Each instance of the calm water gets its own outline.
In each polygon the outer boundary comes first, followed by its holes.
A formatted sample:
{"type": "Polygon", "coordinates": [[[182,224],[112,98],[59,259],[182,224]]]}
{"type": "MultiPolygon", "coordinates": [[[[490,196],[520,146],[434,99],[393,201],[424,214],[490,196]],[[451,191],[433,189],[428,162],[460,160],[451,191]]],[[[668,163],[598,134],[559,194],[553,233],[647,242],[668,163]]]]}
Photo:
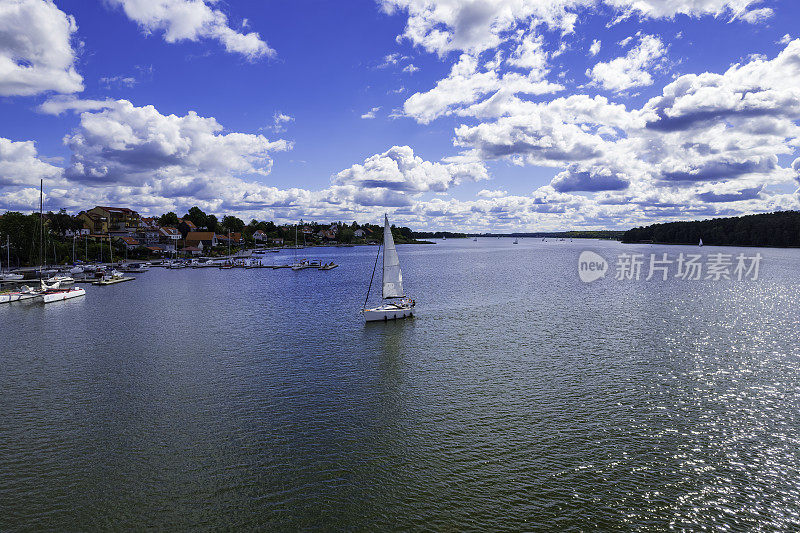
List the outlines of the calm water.
{"type": "MultiPolygon", "coordinates": [[[[407,292],[419,300],[416,319],[365,325],[359,315],[376,248],[320,249],[303,253],[342,264],[335,271],[247,270],[153,270],[124,285],[87,288],[86,298],[48,305],[0,305],[0,530],[166,528],[518,530],[797,530],[800,526],[800,287],[800,250],[743,249],[764,255],[759,281],[599,281],[586,285],[577,280],[579,251],[593,249],[611,261],[621,252],[734,252],[741,249],[634,246],[592,241],[574,243],[485,239],[399,247],[407,292]]],[[[285,263],[286,252],[267,256],[285,263]]]]}

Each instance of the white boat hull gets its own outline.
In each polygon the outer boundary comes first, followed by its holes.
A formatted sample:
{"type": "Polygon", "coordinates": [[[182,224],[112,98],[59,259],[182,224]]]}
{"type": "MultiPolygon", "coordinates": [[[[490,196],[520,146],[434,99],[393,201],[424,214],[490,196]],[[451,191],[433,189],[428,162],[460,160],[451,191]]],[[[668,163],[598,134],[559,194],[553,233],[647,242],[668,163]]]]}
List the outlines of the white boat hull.
{"type": "Polygon", "coordinates": [[[47,293],[42,295],[42,303],[50,303],[58,301],[61,301],[73,298],[84,296],[86,293],[85,289],[81,288],[70,289],[70,290],[47,293]]]}
{"type": "Polygon", "coordinates": [[[404,306],[400,307],[391,305],[387,305],[376,308],[364,310],[364,317],[367,322],[376,321],[385,321],[405,318],[413,316],[413,307],[409,306],[404,306]]]}

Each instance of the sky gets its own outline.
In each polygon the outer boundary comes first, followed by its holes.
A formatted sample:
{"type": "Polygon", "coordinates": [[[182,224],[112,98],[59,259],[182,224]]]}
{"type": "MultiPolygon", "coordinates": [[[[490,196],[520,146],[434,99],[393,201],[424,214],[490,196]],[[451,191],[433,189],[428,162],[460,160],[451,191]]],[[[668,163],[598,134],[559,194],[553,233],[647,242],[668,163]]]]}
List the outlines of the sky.
{"type": "Polygon", "coordinates": [[[38,210],[40,180],[44,180],[45,209],[77,212],[99,205],[130,207],[147,216],[174,211],[180,216],[195,204],[208,213],[287,223],[299,220],[379,222],[385,212],[392,222],[419,230],[538,231],[577,229],[620,229],[662,222],[800,209],[800,3],[793,0],[297,0],[0,0],[0,212],[38,210]]]}

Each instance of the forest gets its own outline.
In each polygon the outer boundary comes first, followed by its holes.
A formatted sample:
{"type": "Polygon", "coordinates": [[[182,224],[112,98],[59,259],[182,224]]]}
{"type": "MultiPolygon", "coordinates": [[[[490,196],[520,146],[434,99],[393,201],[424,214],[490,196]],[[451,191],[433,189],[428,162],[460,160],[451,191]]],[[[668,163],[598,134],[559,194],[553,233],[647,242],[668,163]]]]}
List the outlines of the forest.
{"type": "Polygon", "coordinates": [[[758,246],[781,247],[800,247],[800,211],[783,211],[771,213],[686,222],[669,222],[630,229],[623,234],[622,243],[647,243],[698,244],[701,239],[707,245],[758,246]]]}

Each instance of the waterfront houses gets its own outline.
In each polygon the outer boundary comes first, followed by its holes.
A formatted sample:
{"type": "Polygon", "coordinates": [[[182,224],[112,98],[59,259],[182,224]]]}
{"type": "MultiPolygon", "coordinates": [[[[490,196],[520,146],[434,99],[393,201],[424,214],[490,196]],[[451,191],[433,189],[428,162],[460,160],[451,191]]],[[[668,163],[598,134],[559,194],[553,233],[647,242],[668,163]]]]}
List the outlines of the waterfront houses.
{"type": "Polygon", "coordinates": [[[211,248],[218,245],[217,235],[213,232],[204,232],[194,231],[187,233],[185,240],[185,247],[196,247],[201,249],[206,248],[211,248]]]}

